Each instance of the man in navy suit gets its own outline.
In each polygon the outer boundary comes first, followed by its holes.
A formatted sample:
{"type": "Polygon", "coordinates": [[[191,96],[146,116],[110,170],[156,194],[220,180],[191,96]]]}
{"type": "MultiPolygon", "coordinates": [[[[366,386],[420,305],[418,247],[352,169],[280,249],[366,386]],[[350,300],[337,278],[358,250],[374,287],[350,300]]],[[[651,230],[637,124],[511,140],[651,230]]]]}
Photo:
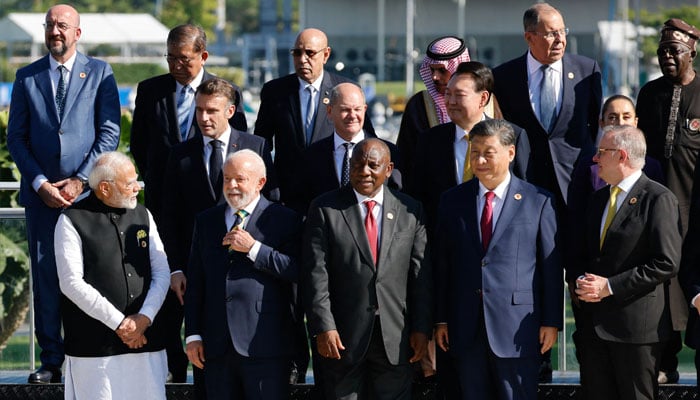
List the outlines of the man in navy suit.
{"type": "MultiPolygon", "coordinates": [[[[281,200],[286,203],[290,197],[297,195],[296,191],[305,189],[294,186],[295,178],[299,174],[298,166],[303,152],[310,144],[327,137],[333,135],[333,123],[328,119],[323,111],[329,101],[330,91],[336,84],[352,81],[323,69],[330,56],[331,52],[325,33],[317,29],[309,28],[300,32],[296,39],[294,47],[291,52],[295,69],[295,73],[266,82],[260,93],[260,106],[255,126],[255,134],[264,137],[272,146],[274,138],[274,163],[279,176],[281,200]]],[[[365,133],[375,133],[368,117],[363,126],[365,133]]]]}
{"type": "MultiPolygon", "coordinates": [[[[180,334],[183,314],[182,304],[187,282],[186,275],[195,216],[203,210],[226,202],[222,193],[222,176],[220,172],[226,156],[242,149],[251,149],[262,157],[270,174],[262,192],[271,200],[278,200],[279,196],[272,170],[272,159],[268,145],[264,139],[231,128],[229,122],[235,111],[236,90],[225,79],[213,78],[199,84],[195,98],[195,117],[199,134],[188,140],[173,147],[167,164],[164,187],[168,188],[168,195],[163,203],[160,229],[171,269],[171,291],[164,305],[163,324],[168,327],[163,330],[168,334],[168,353],[173,381],[180,382],[186,381],[186,369],[177,364],[181,354],[186,368],[187,361],[182,349],[180,334]],[[214,153],[213,141],[219,141],[218,154],[214,153]],[[219,164],[213,167],[216,177],[212,177],[212,162],[219,164]],[[183,375],[175,376],[176,371],[183,375]]],[[[198,369],[194,369],[195,386],[198,393],[203,390],[198,369]]]]}
{"type": "Polygon", "coordinates": [[[29,376],[29,383],[61,382],[61,366],[64,360],[64,354],[59,307],[60,293],[54,254],[54,228],[62,209],[71,205],[87,186],[87,177],[98,154],[117,149],[120,133],[120,107],[117,86],[110,66],[105,62],[87,57],[77,51],[77,43],[81,36],[79,13],[69,5],[57,5],[48,10],[45,21],[45,42],[50,54],[31,64],[18,70],[13,88],[7,134],[8,149],[22,176],[19,201],[25,208],[27,232],[32,268],[36,334],[41,350],[41,367],[29,376]]]}
{"type": "Polygon", "coordinates": [[[511,174],[508,166],[515,156],[515,138],[511,123],[493,119],[480,122],[470,132],[470,158],[475,178],[444,193],[439,206],[435,243],[436,309],[436,341],[442,349],[449,352],[457,367],[462,399],[536,399],[540,354],[549,350],[556,341],[558,329],[562,328],[563,288],[563,272],[557,242],[557,223],[551,195],[511,174]]]}
{"type": "MultiPolygon", "coordinates": [[[[194,109],[194,94],[200,83],[215,77],[203,68],[208,57],[206,32],[200,27],[192,24],[184,24],[171,29],[167,39],[167,52],[166,57],[169,73],[144,80],[138,84],[130,140],[130,149],[145,184],[145,204],[159,225],[163,198],[169,188],[164,187],[165,167],[169,152],[172,146],[198,135],[194,109]]],[[[239,89],[234,86],[236,90],[236,98],[234,103],[236,110],[229,121],[232,128],[243,131],[248,130],[239,89]]]]}
{"type": "Polygon", "coordinates": [[[208,399],[264,399],[275,400],[289,397],[290,360],[294,355],[294,335],[288,334],[293,330],[294,320],[292,305],[294,298],[292,284],[297,282],[299,273],[297,258],[301,243],[302,217],[291,210],[267,200],[260,192],[265,184],[265,163],[253,150],[244,149],[234,153],[227,158],[223,169],[224,193],[227,203],[204,211],[196,219],[188,270],[188,286],[185,295],[185,326],[188,358],[196,367],[203,368],[208,399]]]}

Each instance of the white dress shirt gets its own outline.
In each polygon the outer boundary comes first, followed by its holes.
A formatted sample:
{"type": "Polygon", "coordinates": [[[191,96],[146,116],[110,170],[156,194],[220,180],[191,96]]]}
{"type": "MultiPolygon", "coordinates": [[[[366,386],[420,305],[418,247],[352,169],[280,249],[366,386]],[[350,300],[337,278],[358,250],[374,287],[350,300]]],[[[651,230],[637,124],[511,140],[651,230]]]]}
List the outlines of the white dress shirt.
{"type": "MultiPolygon", "coordinates": [[[[338,178],[338,182],[341,182],[341,177],[343,165],[343,160],[345,152],[345,148],[344,144],[348,142],[339,136],[335,131],[334,133],[334,164],[336,168],[336,177],[338,178]]],[[[354,145],[365,139],[365,135],[363,130],[360,130],[352,139],[349,143],[353,143],[353,147],[349,148],[348,157],[352,157],[352,153],[354,149],[354,145]]]]}
{"type": "MultiPolygon", "coordinates": [[[[542,64],[536,60],[528,50],[527,58],[528,80],[528,84],[531,106],[536,116],[540,116],[540,88],[544,73],[541,69],[542,64]]],[[[562,98],[561,94],[563,89],[562,81],[563,67],[562,59],[548,65],[557,73],[554,74],[555,88],[555,97],[557,101],[556,114],[558,115],[561,109],[562,98]]]]}
{"type": "MultiPolygon", "coordinates": [[[[298,77],[299,85],[299,91],[301,111],[300,117],[301,119],[301,125],[302,127],[306,126],[306,119],[308,102],[310,94],[308,90],[306,89],[309,83],[299,78],[298,77]]],[[[316,115],[323,113],[325,113],[325,110],[319,110],[320,103],[318,102],[321,84],[323,80],[324,73],[323,70],[321,74],[313,83],[309,84],[315,88],[314,94],[315,98],[314,99],[316,106],[316,115]]]]}
{"type": "MultiPolygon", "coordinates": [[[[485,196],[486,192],[490,191],[494,192],[495,196],[492,200],[492,233],[497,226],[497,222],[500,216],[511,179],[511,174],[508,172],[505,179],[493,190],[488,189],[479,181],[479,191],[477,201],[477,220],[480,222],[485,202],[485,196]]],[[[480,236],[482,230],[478,229],[480,236]]]]}

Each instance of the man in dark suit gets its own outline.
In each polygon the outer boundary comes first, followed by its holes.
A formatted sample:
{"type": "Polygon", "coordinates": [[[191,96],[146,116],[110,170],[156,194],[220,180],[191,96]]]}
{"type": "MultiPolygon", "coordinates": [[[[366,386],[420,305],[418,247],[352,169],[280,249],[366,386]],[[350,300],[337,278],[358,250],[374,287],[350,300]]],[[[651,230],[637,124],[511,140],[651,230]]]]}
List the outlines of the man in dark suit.
{"type": "MultiPolygon", "coordinates": [[[[130,149],[145,184],[145,204],[159,224],[164,195],[166,190],[163,185],[168,154],[172,146],[197,135],[194,111],[194,94],[200,83],[214,77],[203,68],[208,56],[206,45],[206,34],[200,26],[185,24],[173,28],[168,35],[166,59],[168,63],[169,73],[144,80],[138,84],[130,140],[130,149]]],[[[236,90],[236,111],[228,122],[235,130],[247,131],[247,126],[239,89],[234,86],[236,90]]]]}
{"type": "Polygon", "coordinates": [[[515,136],[511,124],[506,121],[493,119],[480,122],[470,132],[470,160],[476,178],[445,192],[440,202],[436,232],[436,341],[442,349],[449,352],[457,367],[462,399],[536,399],[540,354],[549,350],[556,341],[558,329],[562,328],[563,296],[563,273],[557,241],[556,217],[550,194],[513,176],[508,168],[515,155],[515,136]]]}
{"type": "Polygon", "coordinates": [[[524,36],[529,48],[526,54],[494,68],[495,90],[503,118],[524,128],[529,136],[532,154],[528,181],[551,192],[557,201],[558,212],[562,212],[567,203],[568,188],[574,167],[582,153],[586,156],[592,152],[597,133],[597,125],[602,99],[601,75],[597,63],[589,58],[565,53],[567,30],[560,12],[546,3],[537,3],[524,12],[524,36]]]}
{"type": "MultiPolygon", "coordinates": [[[[445,93],[445,102],[451,122],[439,125],[424,132],[420,135],[416,152],[418,156],[412,166],[412,179],[406,183],[406,192],[422,202],[426,210],[428,231],[431,235],[438,208],[440,197],[443,192],[473,177],[473,171],[468,163],[469,145],[469,133],[476,123],[489,118],[485,115],[484,110],[492,95],[494,80],[491,70],[480,62],[470,61],[459,64],[448,83],[445,93]]],[[[518,178],[525,179],[530,155],[529,140],[523,128],[514,125],[516,155],[510,169],[518,178]]]]}
{"type": "MultiPolygon", "coordinates": [[[[304,30],[297,36],[294,47],[291,51],[295,69],[295,73],[265,83],[260,94],[260,106],[255,126],[255,134],[264,137],[272,146],[274,138],[274,161],[280,184],[281,200],[286,203],[290,197],[297,195],[296,191],[305,189],[294,186],[295,178],[299,175],[298,165],[304,151],[310,144],[333,134],[333,125],[322,110],[323,106],[328,104],[331,89],[338,84],[351,80],[324,70],[324,66],[328,60],[331,52],[325,33],[317,29],[310,28],[304,30]]],[[[363,128],[365,133],[375,133],[368,117],[364,122],[363,128]]]]}
{"type": "Polygon", "coordinates": [[[188,271],[188,287],[185,293],[185,326],[188,358],[196,366],[204,369],[207,394],[208,399],[261,399],[274,400],[288,398],[291,359],[294,355],[294,337],[287,332],[292,331],[294,322],[292,307],[294,299],[292,284],[298,281],[299,272],[297,258],[300,247],[302,217],[289,209],[268,200],[259,193],[265,184],[265,164],[257,154],[245,148],[229,156],[224,165],[224,194],[228,204],[216,206],[198,215],[195,225],[188,271]]]}
{"type": "MultiPolygon", "coordinates": [[[[298,176],[298,185],[305,189],[294,192],[294,197],[289,200],[288,205],[302,214],[306,214],[310,203],[316,197],[324,193],[349,184],[349,168],[353,149],[355,145],[366,138],[377,138],[375,132],[365,132],[363,128],[367,107],[364,95],[360,87],[353,83],[341,83],[333,88],[330,92],[326,113],[334,128],[334,134],[311,145],[304,151],[301,164],[302,173],[298,176]]],[[[395,167],[388,181],[389,186],[398,190],[402,189],[401,172],[395,167]]],[[[398,159],[398,148],[392,143],[385,141],[391,152],[392,161],[398,159]]]]}
{"type": "MultiPolygon", "coordinates": [[[[264,139],[231,128],[228,122],[235,111],[236,90],[225,79],[213,78],[199,84],[195,98],[195,113],[198,135],[173,147],[167,165],[164,187],[168,188],[168,195],[162,206],[162,222],[159,228],[163,239],[171,270],[171,291],[165,304],[164,321],[170,345],[168,354],[174,381],[183,383],[186,379],[186,369],[175,363],[179,361],[188,364],[182,349],[180,334],[183,314],[182,304],[187,282],[186,275],[195,217],[201,211],[226,202],[222,194],[223,180],[221,169],[226,156],[242,149],[251,149],[262,157],[266,164],[266,168],[272,169],[272,160],[269,147],[264,139]],[[218,142],[218,148],[213,145],[214,141],[218,142]]],[[[273,173],[267,173],[273,178],[267,180],[262,192],[270,199],[279,200],[273,173]]],[[[198,381],[199,371],[195,370],[195,380],[198,381]]]]}
{"type": "Polygon", "coordinates": [[[87,177],[98,154],[117,149],[120,133],[120,107],[117,86],[110,66],[105,62],[87,57],[77,51],[77,43],[81,36],[79,13],[69,5],[57,5],[48,10],[45,21],[45,42],[50,54],[17,71],[13,88],[7,133],[7,147],[22,176],[19,197],[20,204],[25,207],[27,235],[32,269],[36,335],[41,351],[41,367],[29,376],[29,383],[60,383],[64,352],[61,334],[60,306],[60,293],[54,254],[54,229],[62,209],[70,206],[87,187],[87,177]]]}
{"type": "Polygon", "coordinates": [[[419,202],[399,192],[386,188],[384,184],[392,169],[388,147],[380,139],[366,139],[355,146],[351,161],[349,185],[317,197],[310,207],[306,223],[303,246],[302,285],[310,334],[315,337],[323,371],[326,399],[410,399],[412,371],[409,362],[419,361],[424,354],[432,328],[432,278],[427,249],[422,207],[419,202]]]}
{"type": "Polygon", "coordinates": [[[664,341],[670,339],[673,329],[665,287],[678,270],[681,250],[681,240],[678,200],[668,189],[646,177],[642,171],[646,149],[644,134],[636,128],[629,126],[618,126],[606,131],[600,142],[598,151],[594,158],[599,167],[599,176],[610,185],[595,192],[582,221],[580,244],[567,271],[567,281],[574,286],[581,309],[576,314],[576,342],[580,361],[581,383],[585,399],[656,399],[658,391],[657,374],[659,357],[664,341]]]}

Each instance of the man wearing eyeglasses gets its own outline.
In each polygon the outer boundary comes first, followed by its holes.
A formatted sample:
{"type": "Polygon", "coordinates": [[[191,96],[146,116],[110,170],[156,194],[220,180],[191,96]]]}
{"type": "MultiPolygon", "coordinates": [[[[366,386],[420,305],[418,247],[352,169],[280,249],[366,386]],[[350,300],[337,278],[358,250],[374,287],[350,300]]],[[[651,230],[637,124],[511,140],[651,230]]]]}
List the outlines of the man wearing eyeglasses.
{"type": "MultiPolygon", "coordinates": [[[[309,145],[332,135],[334,131],[333,122],[326,116],[325,109],[328,104],[331,89],[340,83],[353,81],[323,69],[330,56],[331,52],[325,33],[317,29],[309,28],[300,32],[296,39],[294,46],[290,51],[295,69],[295,73],[269,81],[263,86],[260,96],[261,103],[255,126],[255,134],[266,138],[274,148],[274,161],[279,180],[280,192],[282,202],[286,202],[293,197],[299,197],[295,192],[306,188],[298,188],[293,184],[303,152],[309,145]]],[[[370,119],[365,117],[363,128],[364,132],[374,134],[370,119]]]]}
{"type": "MultiPolygon", "coordinates": [[[[563,221],[568,200],[567,196],[575,165],[581,157],[591,157],[598,129],[598,121],[602,98],[601,74],[599,67],[595,61],[586,57],[565,53],[568,31],[560,12],[547,3],[536,3],[525,11],[523,19],[524,37],[528,46],[528,53],[494,68],[495,86],[494,91],[504,118],[526,130],[530,141],[531,153],[527,181],[553,192],[559,221],[563,221]]],[[[551,381],[551,364],[548,355],[544,359],[540,381],[545,382],[551,381]]],[[[561,223],[560,230],[565,235],[568,227],[561,223]]]]}
{"type": "MultiPolygon", "coordinates": [[[[658,61],[663,76],[647,83],[640,90],[637,103],[638,126],[646,134],[650,156],[661,161],[667,186],[678,198],[684,236],[687,231],[694,171],[700,148],[700,82],[693,67],[693,61],[696,55],[695,45],[700,35],[700,31],[682,20],[673,18],[666,21],[662,27],[657,52],[658,61]]],[[[678,285],[674,280],[670,287],[669,295],[671,300],[675,334],[664,351],[660,366],[659,383],[674,383],[678,381],[678,360],[676,354],[682,349],[681,332],[685,329],[688,315],[686,302],[678,285]]]]}
{"type": "Polygon", "coordinates": [[[120,107],[117,86],[110,66],[105,62],[87,57],[76,50],[81,36],[79,13],[69,5],[58,5],[49,9],[45,18],[45,42],[50,54],[19,70],[13,87],[7,134],[8,149],[22,176],[19,198],[20,204],[25,207],[27,233],[32,269],[36,335],[41,351],[41,367],[29,375],[28,383],[60,383],[64,354],[59,307],[61,298],[54,254],[54,229],[61,211],[72,204],[87,187],[87,177],[96,158],[103,152],[116,150],[120,134],[120,107]]]}

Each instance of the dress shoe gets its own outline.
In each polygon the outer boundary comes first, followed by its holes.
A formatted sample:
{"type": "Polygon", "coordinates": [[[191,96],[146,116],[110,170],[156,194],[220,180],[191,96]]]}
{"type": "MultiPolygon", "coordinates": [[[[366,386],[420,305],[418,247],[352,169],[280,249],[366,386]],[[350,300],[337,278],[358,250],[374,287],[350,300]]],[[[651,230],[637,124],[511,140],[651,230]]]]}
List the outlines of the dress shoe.
{"type": "Polygon", "coordinates": [[[671,371],[667,372],[663,371],[659,371],[658,375],[657,380],[659,384],[673,384],[678,383],[679,379],[679,375],[678,371],[671,371]]]}
{"type": "Polygon", "coordinates": [[[552,383],[552,366],[551,361],[545,360],[541,363],[538,375],[538,383],[552,383]]]}
{"type": "Polygon", "coordinates": [[[61,383],[61,379],[62,375],[60,368],[47,366],[42,366],[37,370],[29,375],[28,379],[28,383],[33,384],[61,383]]]}

